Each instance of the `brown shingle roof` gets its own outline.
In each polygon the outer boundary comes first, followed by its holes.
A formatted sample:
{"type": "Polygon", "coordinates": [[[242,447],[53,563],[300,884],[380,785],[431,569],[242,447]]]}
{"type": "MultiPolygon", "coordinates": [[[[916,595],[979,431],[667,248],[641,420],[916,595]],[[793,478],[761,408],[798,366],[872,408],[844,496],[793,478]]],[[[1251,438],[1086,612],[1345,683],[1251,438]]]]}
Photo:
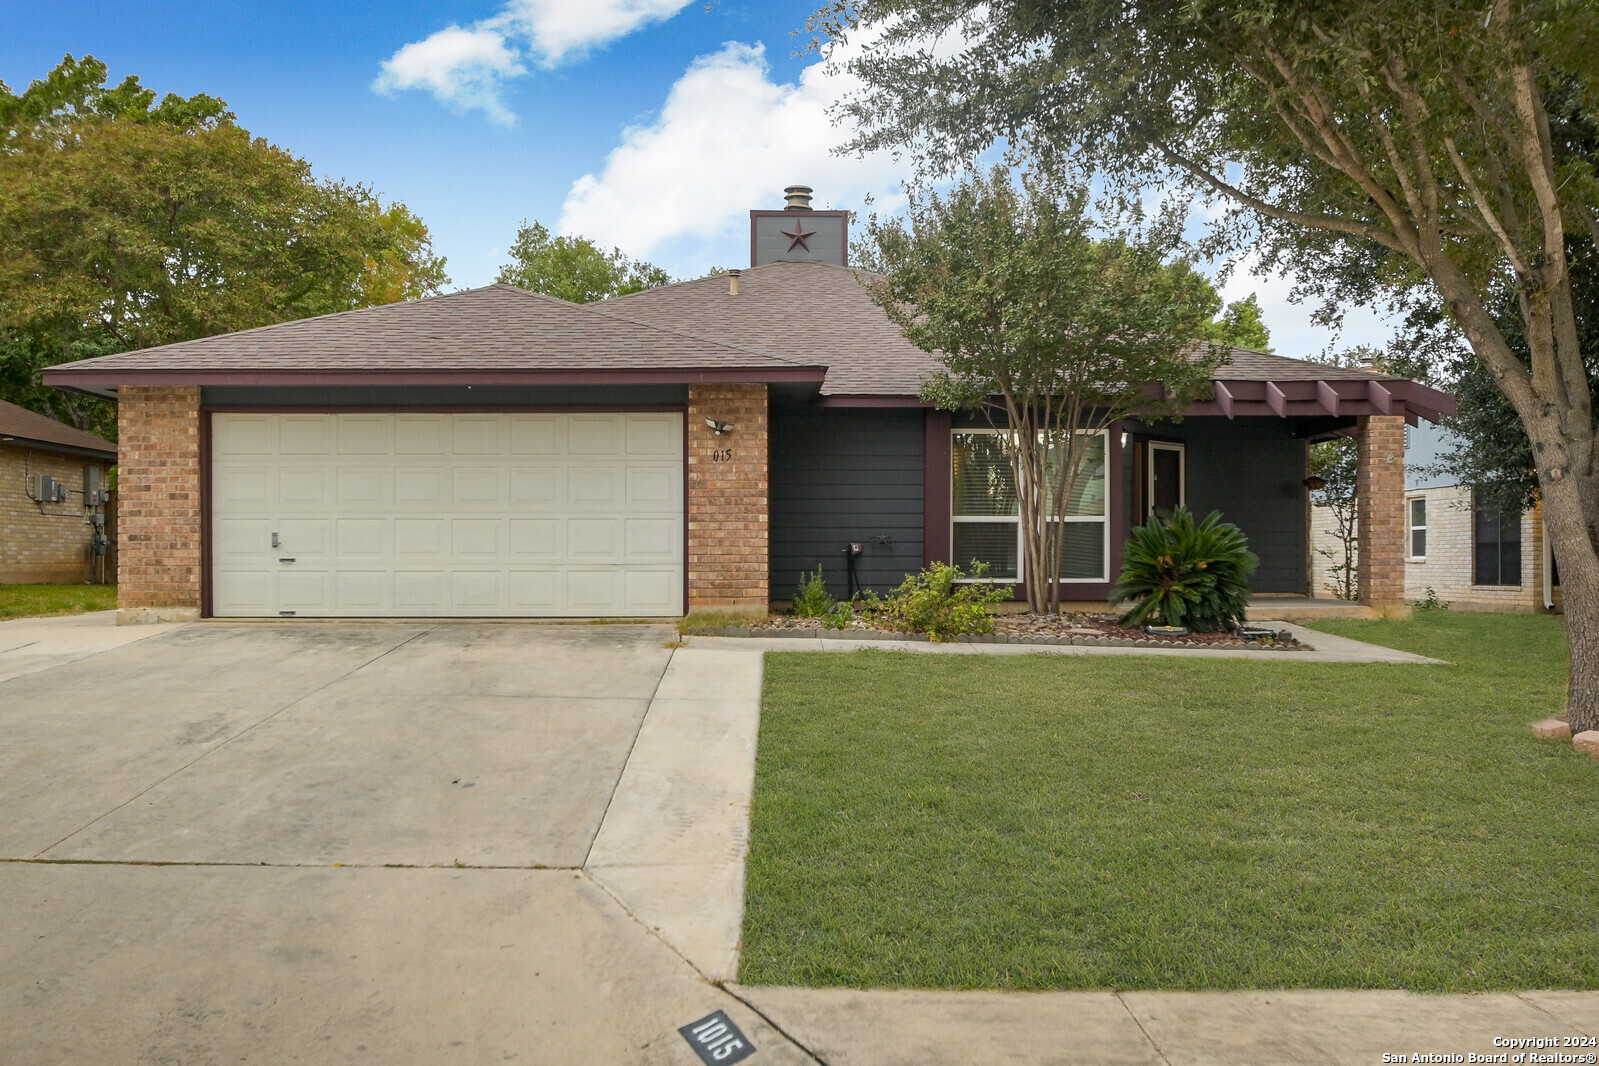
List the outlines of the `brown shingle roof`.
{"type": "Polygon", "coordinates": [[[595,305],[577,305],[501,283],[443,296],[351,311],[70,363],[47,371],[47,380],[58,385],[123,383],[149,373],[305,372],[444,373],[455,371],[604,372],[679,370],[798,370],[799,364],[783,357],[689,335],[677,329],[620,318],[595,305]]]}
{"type": "MultiPolygon", "coordinates": [[[[831,396],[915,396],[937,364],[930,355],[912,345],[873,300],[864,283],[874,275],[822,262],[775,262],[741,272],[739,295],[730,295],[728,277],[714,276],[649,290],[604,301],[613,314],[763,351],[802,363],[828,367],[822,393],[831,396]]],[[[1214,374],[1217,380],[1344,381],[1391,380],[1393,376],[1233,348],[1229,363],[1214,374]]]]}
{"type": "Polygon", "coordinates": [[[115,459],[117,446],[97,436],[63,424],[47,416],[30,411],[9,402],[0,401],[0,438],[14,438],[14,443],[23,444],[47,450],[58,447],[103,453],[105,457],[115,459]]]}

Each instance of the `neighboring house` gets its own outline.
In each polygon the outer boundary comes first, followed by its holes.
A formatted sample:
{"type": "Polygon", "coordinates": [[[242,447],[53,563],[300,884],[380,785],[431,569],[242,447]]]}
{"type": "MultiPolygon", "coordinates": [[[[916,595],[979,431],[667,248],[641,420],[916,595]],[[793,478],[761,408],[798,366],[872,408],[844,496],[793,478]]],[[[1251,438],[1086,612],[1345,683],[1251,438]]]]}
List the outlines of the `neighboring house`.
{"type": "MultiPolygon", "coordinates": [[[[1407,430],[1404,526],[1406,531],[1405,596],[1412,604],[1435,600],[1457,609],[1483,611],[1535,611],[1551,609],[1560,602],[1558,578],[1549,553],[1538,505],[1519,515],[1505,515],[1489,501],[1476,499],[1471,489],[1445,473],[1423,473],[1454,447],[1450,434],[1438,426],[1424,424],[1407,430]]],[[[1336,550],[1336,539],[1327,532],[1336,526],[1327,508],[1316,508],[1313,520],[1316,547],[1336,550]]]]}
{"type": "Polygon", "coordinates": [[[12,404],[0,401],[0,583],[77,583],[115,578],[96,565],[97,557],[92,549],[97,532],[103,536],[106,520],[106,496],[109,468],[116,460],[115,446],[100,438],[12,404]]]}
{"type": "MultiPolygon", "coordinates": [[[[810,210],[805,190],[793,190],[788,211],[751,211],[752,268],[581,306],[501,285],[83,361],[47,370],[47,383],[120,401],[123,515],[120,604],[127,620],[198,616],[675,616],[697,606],[756,611],[791,594],[801,572],[822,566],[840,594],[853,544],[860,583],[884,591],[929,561],[987,559],[997,579],[1026,581],[1006,466],[982,420],[930,409],[917,395],[934,362],[904,339],[846,265],[848,212],[810,210]]],[[[1381,608],[1403,604],[1402,426],[1454,409],[1450,397],[1393,376],[1235,350],[1209,398],[1176,422],[1122,422],[1095,441],[1069,517],[1064,599],[1104,602],[1130,525],[1160,506],[1218,509],[1243,528],[1262,561],[1253,586],[1260,594],[1307,594],[1306,441],[1353,431],[1377,461],[1368,487],[1380,550],[1372,552],[1364,599],[1381,608]]]]}

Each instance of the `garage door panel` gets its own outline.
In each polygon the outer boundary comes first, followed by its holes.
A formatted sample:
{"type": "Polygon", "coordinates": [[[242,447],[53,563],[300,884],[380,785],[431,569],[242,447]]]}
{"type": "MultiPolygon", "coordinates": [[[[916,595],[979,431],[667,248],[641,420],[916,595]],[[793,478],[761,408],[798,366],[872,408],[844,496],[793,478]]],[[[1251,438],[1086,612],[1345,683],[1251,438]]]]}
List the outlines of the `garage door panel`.
{"type": "Polygon", "coordinates": [[[512,415],[509,419],[509,450],[512,455],[554,456],[563,453],[563,416],[551,415],[512,415]]]}
{"type": "Polygon", "coordinates": [[[326,456],[332,451],[333,433],[333,415],[284,415],[279,424],[279,453],[285,455],[303,455],[326,456]]]}
{"type": "Polygon", "coordinates": [[[337,500],[341,510],[353,507],[390,506],[390,487],[392,472],[386,467],[340,467],[337,471],[337,500]]]}
{"type": "Polygon", "coordinates": [[[286,467],[279,470],[278,486],[278,503],[286,507],[299,507],[310,504],[325,508],[334,502],[330,493],[331,469],[326,467],[286,467]]]}
{"type": "Polygon", "coordinates": [[[332,588],[334,575],[330,571],[299,568],[287,571],[281,571],[278,575],[278,605],[280,610],[291,610],[308,613],[328,613],[332,606],[332,588]]]}
{"type": "Polygon", "coordinates": [[[250,510],[272,508],[276,501],[274,489],[276,483],[275,472],[269,468],[255,467],[245,467],[229,464],[217,466],[213,479],[213,490],[219,503],[229,505],[232,510],[250,510]]]}
{"type": "Polygon", "coordinates": [[[385,570],[339,570],[335,580],[336,609],[353,613],[372,614],[386,613],[391,607],[391,596],[392,574],[385,570]]]}
{"type": "Polygon", "coordinates": [[[213,588],[213,605],[215,614],[241,616],[276,614],[276,572],[271,570],[240,570],[219,568],[215,573],[213,588]]]}
{"type": "Polygon", "coordinates": [[[631,457],[680,458],[682,449],[682,422],[677,415],[629,415],[626,420],[626,454],[631,457]]]}
{"type": "Polygon", "coordinates": [[[394,451],[393,433],[394,419],[387,415],[342,415],[338,417],[337,428],[338,453],[342,456],[369,456],[388,455],[394,451]]]}
{"type": "Polygon", "coordinates": [[[676,603],[681,586],[681,573],[675,570],[629,570],[623,573],[625,614],[650,615],[670,612],[676,603]]]}
{"type": "Polygon", "coordinates": [[[395,609],[402,614],[438,614],[444,611],[446,604],[446,573],[442,571],[402,571],[395,572],[393,579],[395,609]]]}
{"type": "Polygon", "coordinates": [[[449,415],[397,415],[396,420],[396,453],[402,455],[445,455],[450,432],[449,415]]]}
{"type": "Polygon", "coordinates": [[[402,556],[439,556],[444,553],[446,529],[444,519],[396,519],[394,523],[395,554],[402,556]]]}
{"type": "Polygon", "coordinates": [[[262,549],[270,547],[271,523],[264,519],[228,519],[216,522],[213,529],[214,547],[220,557],[258,554],[262,549]]]}
{"type": "Polygon", "coordinates": [[[520,558],[541,557],[554,561],[564,555],[561,536],[562,522],[556,519],[511,519],[509,523],[509,549],[512,556],[520,558]]]}
{"type": "Polygon", "coordinates": [[[453,499],[456,504],[477,509],[482,505],[501,505],[504,501],[504,488],[505,472],[502,468],[475,467],[456,467],[452,472],[453,499]]]}
{"type": "Polygon", "coordinates": [[[456,519],[451,522],[452,549],[455,555],[499,556],[501,550],[500,546],[502,522],[498,519],[456,519]]]}
{"type": "Polygon", "coordinates": [[[568,415],[567,452],[573,456],[614,456],[621,453],[623,444],[623,433],[620,417],[612,415],[568,415]]]}
{"type": "Polygon", "coordinates": [[[396,490],[396,500],[400,510],[416,510],[419,505],[433,509],[442,509],[448,501],[445,487],[448,479],[445,469],[438,467],[420,467],[402,466],[397,469],[395,478],[396,490]]]}
{"type": "Polygon", "coordinates": [[[341,559],[359,557],[384,558],[392,553],[390,539],[391,521],[382,518],[364,519],[340,518],[336,524],[336,536],[337,554],[341,559]]]}
{"type": "Polygon", "coordinates": [[[211,444],[213,455],[220,459],[236,456],[266,456],[276,454],[276,417],[267,415],[234,415],[214,427],[211,444]]]}
{"type": "Polygon", "coordinates": [[[212,609],[218,615],[475,616],[670,615],[682,612],[684,518],[681,413],[408,413],[216,414],[213,419],[212,609]]]}

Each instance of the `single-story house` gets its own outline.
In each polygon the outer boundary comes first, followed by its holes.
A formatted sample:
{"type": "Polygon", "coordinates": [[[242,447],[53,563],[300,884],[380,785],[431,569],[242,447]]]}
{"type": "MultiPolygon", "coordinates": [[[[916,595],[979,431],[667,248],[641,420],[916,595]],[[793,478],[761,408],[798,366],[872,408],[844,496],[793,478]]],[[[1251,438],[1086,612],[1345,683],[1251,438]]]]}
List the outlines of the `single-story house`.
{"type": "MultiPolygon", "coordinates": [[[[1453,475],[1435,469],[1441,457],[1454,449],[1454,438],[1439,426],[1423,423],[1406,430],[1405,541],[1405,597],[1413,605],[1435,600],[1456,610],[1533,612],[1559,609],[1562,602],[1558,574],[1545,532],[1539,504],[1519,514],[1505,514],[1493,500],[1481,498],[1453,475]]],[[[1343,554],[1330,508],[1316,507],[1312,517],[1313,546],[1320,557],[1323,583],[1328,581],[1327,567],[1343,554]]]]}
{"type": "MultiPolygon", "coordinates": [[[[934,361],[903,338],[847,265],[848,212],[812,210],[804,187],[793,187],[786,210],[751,211],[751,268],[580,306],[502,284],[62,365],[45,372],[48,384],[119,400],[123,513],[120,606],[127,620],[208,616],[676,616],[698,606],[757,611],[790,596],[801,572],[821,566],[841,594],[852,544],[861,585],[886,590],[929,561],[987,559],[996,578],[1022,580],[1015,512],[1003,489],[991,429],[980,419],[933,409],[918,396],[934,361]]],[[[1189,408],[1181,421],[1125,421],[1101,436],[1072,512],[1064,599],[1102,602],[1110,591],[1130,524],[1158,505],[1220,510],[1244,529],[1261,560],[1256,591],[1305,596],[1311,589],[1305,442],[1327,434],[1358,434],[1367,461],[1372,541],[1364,599],[1377,606],[1403,604],[1403,426],[1453,409],[1449,396],[1392,376],[1236,350],[1216,375],[1214,397],[1189,408]]]]}
{"type": "Polygon", "coordinates": [[[0,401],[0,583],[78,583],[109,580],[113,575],[105,573],[103,551],[96,553],[96,537],[104,548],[110,468],[116,461],[116,446],[99,437],[11,403],[0,401]]]}

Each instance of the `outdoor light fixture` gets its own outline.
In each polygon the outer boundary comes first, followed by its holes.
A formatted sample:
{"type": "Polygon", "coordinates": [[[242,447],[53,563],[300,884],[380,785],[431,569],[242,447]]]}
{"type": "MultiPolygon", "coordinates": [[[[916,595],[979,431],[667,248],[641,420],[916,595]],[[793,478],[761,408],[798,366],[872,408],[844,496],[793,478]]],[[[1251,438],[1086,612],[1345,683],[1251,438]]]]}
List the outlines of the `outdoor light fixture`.
{"type": "Polygon", "coordinates": [[[1327,483],[1325,479],[1319,476],[1312,475],[1303,479],[1303,483],[1308,490],[1317,491],[1324,489],[1327,483]]]}
{"type": "Polygon", "coordinates": [[[720,436],[725,433],[730,432],[735,428],[734,424],[707,417],[705,420],[707,427],[712,430],[716,436],[720,436]]]}

